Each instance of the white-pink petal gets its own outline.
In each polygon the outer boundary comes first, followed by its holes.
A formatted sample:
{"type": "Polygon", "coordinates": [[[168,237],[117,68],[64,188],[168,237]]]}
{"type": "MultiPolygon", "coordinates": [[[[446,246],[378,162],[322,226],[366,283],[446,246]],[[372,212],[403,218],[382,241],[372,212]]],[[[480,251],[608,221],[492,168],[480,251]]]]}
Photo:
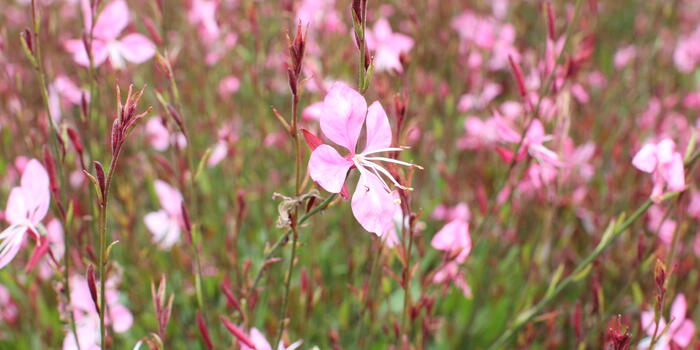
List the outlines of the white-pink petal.
{"type": "Polygon", "coordinates": [[[323,112],[320,121],[320,127],[326,137],[337,144],[342,146],[352,153],[354,153],[358,139],[360,135],[367,111],[367,105],[363,96],[353,89],[341,82],[336,82],[331,87],[323,102],[323,112]]]}
{"type": "Polygon", "coordinates": [[[124,59],[133,63],[142,63],[150,59],[155,55],[156,49],[156,45],[143,35],[136,33],[127,35],[119,41],[119,50],[124,59]]]}
{"type": "Polygon", "coordinates": [[[387,148],[391,146],[392,137],[392,133],[387,115],[381,104],[377,100],[368,107],[366,122],[366,146],[363,152],[364,153],[387,148]]]}
{"type": "Polygon", "coordinates": [[[109,41],[117,38],[121,32],[125,29],[129,21],[129,10],[125,1],[121,0],[114,0],[105,6],[103,10],[100,12],[94,27],[94,36],[101,39],[109,41]]]}
{"type": "Polygon", "coordinates": [[[393,220],[394,214],[398,205],[393,196],[387,192],[381,181],[367,170],[361,170],[361,174],[357,186],[353,195],[351,205],[354,216],[364,229],[380,236],[389,230],[393,224],[393,220]]]}
{"type": "Polygon", "coordinates": [[[328,192],[335,193],[340,193],[348,171],[354,163],[342,157],[333,147],[323,144],[316,148],[311,154],[308,165],[309,173],[310,177],[328,192]]]}

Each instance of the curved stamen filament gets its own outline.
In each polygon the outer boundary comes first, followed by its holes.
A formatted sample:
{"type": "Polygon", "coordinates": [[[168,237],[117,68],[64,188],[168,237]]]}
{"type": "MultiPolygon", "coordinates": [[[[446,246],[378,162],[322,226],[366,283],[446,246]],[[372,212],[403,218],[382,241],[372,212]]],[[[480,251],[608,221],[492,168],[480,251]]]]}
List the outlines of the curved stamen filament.
{"type": "Polygon", "coordinates": [[[379,149],[373,150],[366,152],[362,153],[363,157],[364,156],[371,154],[379,153],[384,152],[396,151],[396,152],[404,150],[409,149],[409,147],[401,146],[403,147],[392,147],[379,149]]]}
{"type": "Polygon", "coordinates": [[[394,185],[399,188],[406,190],[412,190],[412,188],[401,185],[386,169],[378,165],[364,159],[359,160],[363,166],[364,165],[373,169],[377,170],[389,178],[394,185]]]}
{"type": "Polygon", "coordinates": [[[419,169],[423,169],[423,167],[418,165],[398,160],[392,158],[382,157],[363,157],[364,159],[372,161],[383,161],[391,163],[393,163],[410,167],[415,167],[419,169]]]}

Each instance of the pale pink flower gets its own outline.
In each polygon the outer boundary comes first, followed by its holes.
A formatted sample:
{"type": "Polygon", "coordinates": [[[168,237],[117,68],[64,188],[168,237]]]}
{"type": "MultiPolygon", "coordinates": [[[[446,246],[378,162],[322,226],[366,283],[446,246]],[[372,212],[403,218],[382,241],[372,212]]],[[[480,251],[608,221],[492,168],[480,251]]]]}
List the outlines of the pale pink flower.
{"type": "Polygon", "coordinates": [[[66,103],[70,105],[80,105],[84,93],[88,102],[89,100],[89,93],[75,85],[69,78],[63,75],[59,75],[48,87],[48,101],[52,119],[53,119],[54,123],[59,123],[62,117],[62,104],[66,103]]]}
{"type": "Polygon", "coordinates": [[[404,34],[393,32],[388,20],[384,18],[380,18],[375,23],[372,29],[366,31],[366,42],[369,49],[374,52],[373,64],[375,71],[388,71],[395,70],[402,73],[403,69],[400,60],[400,54],[407,53],[412,49],[414,42],[412,38],[404,34]]]}
{"type": "Polygon", "coordinates": [[[40,230],[38,226],[47,214],[50,202],[49,178],[47,172],[38,160],[32,158],[24,167],[19,186],[12,189],[9,196],[5,213],[5,218],[11,226],[0,233],[0,268],[4,267],[14,258],[25,241],[25,237],[28,232],[34,237],[39,238],[40,230]]]}
{"type": "Polygon", "coordinates": [[[219,82],[218,89],[219,95],[223,98],[227,97],[235,93],[239,90],[240,84],[240,80],[236,77],[232,75],[228,75],[230,76],[225,77],[219,82]]]}
{"type": "Polygon", "coordinates": [[[211,42],[217,40],[220,34],[220,29],[216,20],[216,14],[219,1],[193,0],[190,8],[188,12],[188,19],[192,25],[197,26],[201,38],[207,42],[211,42]]]}
{"type": "Polygon", "coordinates": [[[438,220],[450,221],[458,219],[469,221],[471,214],[470,210],[466,203],[461,202],[454,206],[450,208],[443,204],[438,205],[431,214],[431,218],[438,220]]]}
{"type": "Polygon", "coordinates": [[[342,32],[345,28],[340,15],[335,8],[335,0],[302,0],[296,12],[296,22],[301,22],[303,27],[309,26],[312,29],[317,29],[315,30],[309,30],[309,34],[317,32],[342,32]]]}
{"type": "Polygon", "coordinates": [[[464,52],[468,52],[473,45],[489,54],[488,68],[492,70],[499,70],[508,67],[508,57],[511,56],[516,62],[520,62],[520,55],[514,46],[515,42],[515,29],[513,25],[508,23],[502,24],[493,17],[481,17],[469,11],[466,11],[453,19],[451,23],[453,29],[457,31],[461,40],[460,49],[464,52]]]}
{"type": "Polygon", "coordinates": [[[687,210],[688,215],[696,219],[700,219],[700,191],[694,190],[696,191],[692,191],[690,195],[690,199],[687,210]]]}
{"type": "Polygon", "coordinates": [[[672,242],[677,226],[677,222],[671,219],[666,218],[666,212],[660,205],[652,205],[647,212],[647,228],[652,232],[656,232],[661,242],[669,247],[672,242]]]}
{"type": "Polygon", "coordinates": [[[408,190],[397,181],[379,162],[387,162],[407,166],[416,166],[409,163],[386,157],[377,156],[378,153],[404,150],[399,147],[391,147],[392,133],[387,115],[380,103],[376,101],[368,108],[364,97],[343,83],[334,83],[324,100],[323,111],[320,121],[320,127],[326,137],[335,143],[345,148],[349,153],[343,158],[333,147],[321,143],[319,139],[314,140],[315,144],[311,145],[314,149],[309,160],[308,167],[311,178],[326,190],[332,193],[346,193],[345,182],[348,171],[352,168],[357,168],[361,174],[352,199],[351,205],[355,219],[368,231],[381,236],[391,228],[398,201],[393,194],[394,190],[385,182],[384,176],[397,187],[408,190]],[[355,149],[364,124],[366,124],[366,144],[362,152],[356,153],[355,149]]]}
{"type": "MultiPolygon", "coordinates": [[[[538,119],[534,119],[526,133],[519,152],[516,156],[517,160],[523,159],[527,153],[541,163],[557,167],[559,167],[563,165],[558,156],[555,152],[544,146],[544,142],[550,141],[554,137],[545,134],[544,126],[538,119]]],[[[521,138],[519,134],[513,130],[507,130],[501,129],[499,134],[502,142],[509,143],[517,145],[521,138]]],[[[501,154],[509,163],[512,159],[513,155],[511,151],[507,150],[501,150],[501,154]]]]}
{"type": "Polygon", "coordinates": [[[676,144],[670,139],[664,139],[657,143],[649,143],[643,146],[633,158],[632,163],[636,168],[644,172],[652,174],[652,177],[654,185],[651,196],[652,200],[658,202],[666,191],[671,192],[684,190],[685,186],[683,156],[675,150],[676,144]]]}
{"type": "Polygon", "coordinates": [[[8,289],[4,286],[0,284],[0,322],[7,323],[14,323],[17,319],[19,312],[17,305],[11,297],[8,289]]]}
{"type": "MultiPolygon", "coordinates": [[[[256,328],[254,327],[250,329],[249,339],[255,347],[254,349],[249,347],[242,342],[240,343],[241,347],[241,350],[272,350],[273,348],[271,344],[267,340],[264,335],[256,328]]],[[[299,348],[303,342],[302,340],[299,340],[287,346],[285,346],[281,341],[278,347],[278,350],[293,350],[299,348]]]]}
{"type": "Polygon", "coordinates": [[[673,59],[677,69],[684,73],[691,73],[697,66],[700,61],[700,28],[698,28],[690,34],[680,38],[677,44],[673,55],[673,59]]]}
{"type": "MultiPolygon", "coordinates": [[[[46,234],[48,241],[49,248],[53,256],[58,261],[60,262],[65,252],[64,235],[63,227],[58,219],[52,218],[46,226],[46,234]]],[[[54,273],[53,263],[46,256],[41,262],[38,268],[39,275],[44,279],[49,279],[54,273]]]]}
{"type": "Polygon", "coordinates": [[[466,298],[472,298],[472,292],[464,276],[460,271],[460,268],[458,263],[454,261],[449,261],[441,266],[437,271],[433,277],[432,282],[436,284],[443,284],[447,285],[451,282],[461,290],[463,294],[466,298]]]}
{"type": "Polygon", "coordinates": [[[476,93],[471,93],[462,95],[459,100],[457,109],[461,112],[465,112],[474,109],[483,109],[496,97],[501,94],[502,90],[501,86],[499,84],[491,82],[486,82],[480,92],[476,93]]]}
{"type": "Polygon", "coordinates": [[[302,111],[302,119],[306,121],[319,121],[323,112],[323,101],[319,101],[309,105],[302,111]]]}
{"type": "Polygon", "coordinates": [[[154,184],[155,190],[161,206],[160,210],[146,214],[144,218],[144,222],[153,235],[153,242],[163,249],[169,249],[180,240],[180,231],[183,224],[181,204],[183,199],[181,193],[175,188],[161,180],[155,180],[154,184]]]}
{"type": "Polygon", "coordinates": [[[162,119],[159,117],[151,117],[146,124],[145,130],[148,141],[155,150],[160,151],[166,151],[171,144],[177,144],[180,149],[186,148],[187,142],[186,137],[180,132],[171,134],[168,129],[164,124],[162,119]]]}
{"type": "MultiPolygon", "coordinates": [[[[100,348],[100,336],[99,315],[95,309],[95,305],[92,299],[87,280],[83,277],[79,275],[72,275],[69,281],[71,290],[70,297],[71,304],[70,309],[73,313],[76,324],[76,334],[73,334],[71,330],[67,331],[63,344],[63,350],[73,350],[78,349],[76,342],[76,335],[81,349],[86,349],[91,350],[100,348]]],[[[106,310],[105,317],[105,324],[112,327],[113,330],[118,333],[123,333],[129,330],[133,324],[133,316],[126,306],[120,302],[121,294],[117,289],[117,280],[113,278],[107,280],[106,284],[105,295],[106,310]]]]}
{"type": "MultiPolygon", "coordinates": [[[[695,330],[695,326],[692,319],[686,318],[687,310],[687,302],[683,293],[677,295],[671,307],[670,315],[671,319],[668,329],[657,341],[654,346],[653,350],[670,350],[677,347],[684,348],[688,347],[694,336],[695,330]]],[[[653,310],[649,310],[641,313],[641,324],[642,328],[649,336],[641,341],[639,345],[640,349],[648,349],[651,341],[651,337],[656,332],[657,337],[666,329],[667,325],[666,321],[662,316],[659,320],[657,329],[653,310]]]]}
{"type": "MultiPolygon", "coordinates": [[[[120,34],[127,26],[130,19],[129,10],[125,1],[121,0],[114,0],[107,4],[97,18],[93,31],[92,51],[93,65],[98,66],[105,62],[108,58],[112,66],[117,69],[124,68],[125,60],[134,63],[143,63],[154,56],[156,49],[154,44],[146,37],[137,33],[129,34],[119,39],[120,34]]],[[[87,51],[81,39],[68,40],[64,43],[65,49],[72,54],[75,62],[80,65],[88,67],[90,63],[87,51]]],[[[90,4],[86,5],[87,1],[83,0],[83,7],[85,22],[85,29],[89,34],[92,25],[90,19],[90,4]]]]}
{"type": "Polygon", "coordinates": [[[469,224],[466,220],[457,218],[451,221],[438,231],[431,241],[432,248],[443,251],[454,257],[454,259],[457,263],[461,264],[465,262],[471,251],[472,243],[469,231],[469,224]]]}
{"type": "Polygon", "coordinates": [[[637,51],[635,45],[628,45],[617,50],[614,55],[613,62],[614,66],[618,69],[622,69],[635,59],[637,55],[637,51]]]}

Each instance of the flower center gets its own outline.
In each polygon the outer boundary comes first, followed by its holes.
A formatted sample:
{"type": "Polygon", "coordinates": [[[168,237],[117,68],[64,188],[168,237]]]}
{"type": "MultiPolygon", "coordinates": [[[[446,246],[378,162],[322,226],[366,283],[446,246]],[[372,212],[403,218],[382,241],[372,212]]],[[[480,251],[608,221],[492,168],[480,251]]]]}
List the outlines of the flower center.
{"type": "Polygon", "coordinates": [[[351,159],[356,167],[361,171],[371,170],[374,174],[381,182],[387,192],[391,192],[391,189],[384,179],[384,177],[388,178],[395,187],[405,190],[411,191],[413,188],[401,185],[395,178],[384,166],[380,165],[381,162],[391,163],[411,167],[415,167],[419,169],[423,169],[421,166],[391,158],[378,156],[370,156],[370,155],[383,152],[392,151],[401,151],[408,148],[402,147],[391,147],[389,148],[377,149],[353,155],[351,159]]]}

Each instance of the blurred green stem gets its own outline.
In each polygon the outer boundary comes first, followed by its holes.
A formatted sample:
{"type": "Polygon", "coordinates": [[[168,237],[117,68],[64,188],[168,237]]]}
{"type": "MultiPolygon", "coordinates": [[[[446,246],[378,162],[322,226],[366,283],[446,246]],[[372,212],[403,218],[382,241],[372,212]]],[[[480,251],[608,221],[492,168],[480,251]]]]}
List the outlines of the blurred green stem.
{"type": "MultiPolygon", "coordinates": [[[[33,50],[27,45],[26,38],[20,38],[25,54],[30,61],[39,81],[42,100],[47,113],[50,130],[50,144],[51,151],[55,160],[56,173],[60,182],[58,192],[58,198],[54,198],[62,226],[67,230],[66,214],[62,205],[64,176],[63,175],[63,159],[58,147],[58,139],[60,136],[54,122],[50,107],[46,77],[43,65],[39,35],[41,27],[40,15],[34,0],[32,0],[31,4],[33,31],[31,40],[33,43],[33,50]]],[[[66,303],[70,306],[70,286],[69,282],[70,270],[70,235],[65,234],[64,237],[64,246],[65,252],[63,261],[64,265],[63,273],[64,295],[66,303]]],[[[80,346],[78,341],[74,315],[69,306],[67,309],[69,325],[77,344],[78,350],[80,350],[80,346]]]]}

